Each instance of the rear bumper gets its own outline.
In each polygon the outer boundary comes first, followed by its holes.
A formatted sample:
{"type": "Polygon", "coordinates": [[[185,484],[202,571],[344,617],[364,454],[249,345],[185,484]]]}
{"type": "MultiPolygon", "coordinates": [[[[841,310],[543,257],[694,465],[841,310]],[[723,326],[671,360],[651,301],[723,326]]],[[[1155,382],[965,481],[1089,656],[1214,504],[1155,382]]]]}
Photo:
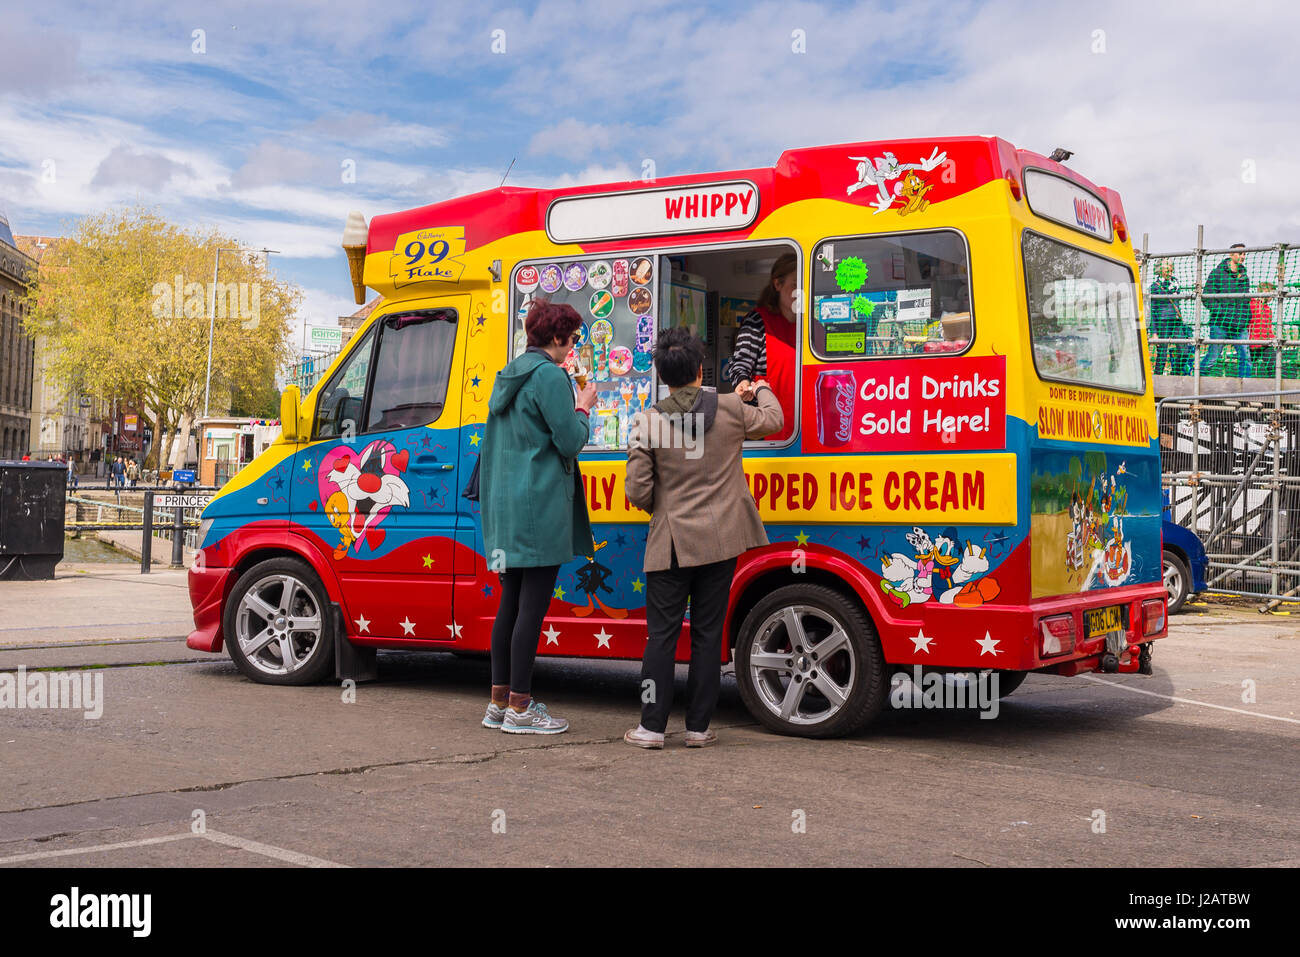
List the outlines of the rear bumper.
{"type": "Polygon", "coordinates": [[[186,643],[189,648],[207,652],[220,653],[223,647],[223,637],[221,631],[221,616],[227,581],[232,570],[228,568],[213,568],[196,564],[188,572],[188,585],[193,611],[195,630],[188,635],[186,643]]]}
{"type": "Polygon", "coordinates": [[[1126,624],[1123,630],[1123,647],[1118,655],[1118,672],[1136,672],[1139,668],[1140,646],[1168,635],[1167,595],[1160,582],[1139,585],[1041,600],[1030,603],[1031,637],[1025,649],[1025,656],[1029,664],[1024,670],[1038,670],[1064,675],[1072,675],[1101,670],[1103,657],[1108,652],[1106,635],[1087,638],[1087,612],[1113,606],[1121,606],[1126,624]],[[1071,615],[1076,636],[1073,650],[1063,655],[1043,655],[1041,622],[1047,617],[1071,615]],[[1162,603],[1164,622],[1163,627],[1149,635],[1144,632],[1143,602],[1157,600],[1162,603]]]}

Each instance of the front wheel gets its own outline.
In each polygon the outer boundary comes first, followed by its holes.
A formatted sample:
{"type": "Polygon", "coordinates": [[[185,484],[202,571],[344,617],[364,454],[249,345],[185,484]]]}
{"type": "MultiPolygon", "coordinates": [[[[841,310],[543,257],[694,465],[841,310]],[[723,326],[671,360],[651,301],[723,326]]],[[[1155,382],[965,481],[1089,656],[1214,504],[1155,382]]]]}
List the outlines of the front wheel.
{"type": "Polygon", "coordinates": [[[226,601],[223,616],[223,630],[229,654],[240,671],[254,681],[270,684],[305,685],[324,679],[334,665],[334,628],[326,592],[310,566],[297,558],[280,557],[258,563],[239,577],[226,601]]]}
{"type": "Polygon", "coordinates": [[[883,657],[873,624],[861,607],[833,589],[817,585],[787,585],[760,600],[748,613],[740,630],[735,653],[735,671],[741,696],[749,712],[765,727],[780,734],[816,738],[846,735],[870,722],[882,708],[887,694],[883,657]]]}

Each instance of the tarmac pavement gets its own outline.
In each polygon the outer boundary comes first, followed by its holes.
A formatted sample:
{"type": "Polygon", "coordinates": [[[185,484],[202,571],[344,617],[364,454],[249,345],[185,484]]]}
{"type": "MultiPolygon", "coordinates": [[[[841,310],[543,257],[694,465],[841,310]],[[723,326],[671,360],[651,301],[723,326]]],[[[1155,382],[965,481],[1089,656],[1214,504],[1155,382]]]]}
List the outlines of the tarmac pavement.
{"type": "Polygon", "coordinates": [[[988,721],[971,712],[895,710],[848,740],[812,741],[771,735],[749,718],[730,677],[724,680],[714,749],[686,750],[678,710],[665,751],[631,749],[620,738],[636,722],[640,688],[638,663],[539,659],[537,694],[573,725],[560,736],[515,737],[479,727],[488,683],[487,659],[429,653],[382,653],[379,681],[357,686],[353,703],[335,684],[288,689],[250,683],[224,657],[188,651],[189,609],[183,571],[141,576],[128,566],[64,568],[53,583],[1,583],[0,671],[93,668],[103,679],[103,716],[88,721],[80,711],[0,709],[0,863],[9,866],[242,866],[491,865],[507,859],[545,865],[870,865],[1295,866],[1300,863],[1300,806],[1295,757],[1300,739],[1300,634],[1292,619],[1236,607],[1202,606],[1174,619],[1170,637],[1156,644],[1154,676],[1030,677],[988,721]]]}

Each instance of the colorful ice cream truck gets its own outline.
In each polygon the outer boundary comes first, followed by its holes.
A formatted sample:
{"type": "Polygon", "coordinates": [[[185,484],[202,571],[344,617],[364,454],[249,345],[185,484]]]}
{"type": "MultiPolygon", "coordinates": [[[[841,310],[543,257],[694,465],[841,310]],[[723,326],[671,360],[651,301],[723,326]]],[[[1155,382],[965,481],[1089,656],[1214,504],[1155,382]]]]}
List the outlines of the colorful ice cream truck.
{"type": "MultiPolygon", "coordinates": [[[[770,168],[558,189],[499,188],[365,221],[354,213],[346,237],[358,303],[370,288],[384,299],[308,396],[285,391],[282,438],[231,480],[202,513],[201,557],[189,575],[195,622],[190,647],[229,654],[246,676],[265,683],[294,684],[374,670],[374,648],[486,652],[499,588],[485,558],[478,507],[461,494],[477,459],[494,374],[524,346],[523,318],[535,297],[571,304],[585,318],[578,350],[600,391],[580,469],[595,534],[595,556],[562,567],[540,641],[542,655],[640,659],[646,638],[643,551],[648,516],[628,503],[623,490],[629,417],[665,393],[650,361],[656,330],[684,323],[708,346],[704,384],[730,390],[725,374],[738,318],[751,309],[777,256],[794,253],[799,277],[793,435],[748,443],[744,467],[771,544],[741,556],[731,589],[726,648],[744,700],[758,721],[778,732],[816,737],[849,733],[878,714],[895,672],[996,673],[1004,696],[1030,672],[1150,671],[1151,641],[1166,634],[1156,421],[1132,248],[1119,196],[1054,161],[990,136],[848,144],[789,150],[770,168]]],[[[678,655],[689,655],[689,622],[678,655]]]]}

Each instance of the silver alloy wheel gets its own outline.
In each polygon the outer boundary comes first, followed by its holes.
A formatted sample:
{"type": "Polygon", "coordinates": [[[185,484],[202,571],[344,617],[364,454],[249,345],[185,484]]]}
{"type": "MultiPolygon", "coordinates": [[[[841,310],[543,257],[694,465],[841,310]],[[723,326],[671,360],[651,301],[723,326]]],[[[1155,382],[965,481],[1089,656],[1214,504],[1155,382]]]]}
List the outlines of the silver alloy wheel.
{"type": "Polygon", "coordinates": [[[748,666],[752,683],[762,704],[781,719],[792,724],[811,725],[825,722],[841,710],[847,701],[854,685],[857,669],[855,649],[842,624],[823,609],[807,605],[795,605],[779,609],[767,617],[756,631],[750,650],[748,666]]]}
{"type": "Polygon", "coordinates": [[[1162,575],[1163,583],[1167,593],[1169,603],[1176,603],[1183,592],[1184,587],[1183,576],[1181,571],[1177,564],[1165,558],[1163,562],[1162,575]]]}
{"type": "Polygon", "coordinates": [[[322,625],[321,612],[314,593],[303,581],[290,574],[275,574],[260,579],[246,590],[236,611],[236,637],[243,655],[255,669],[269,675],[286,675],[299,669],[309,658],[321,639],[322,625]]]}

